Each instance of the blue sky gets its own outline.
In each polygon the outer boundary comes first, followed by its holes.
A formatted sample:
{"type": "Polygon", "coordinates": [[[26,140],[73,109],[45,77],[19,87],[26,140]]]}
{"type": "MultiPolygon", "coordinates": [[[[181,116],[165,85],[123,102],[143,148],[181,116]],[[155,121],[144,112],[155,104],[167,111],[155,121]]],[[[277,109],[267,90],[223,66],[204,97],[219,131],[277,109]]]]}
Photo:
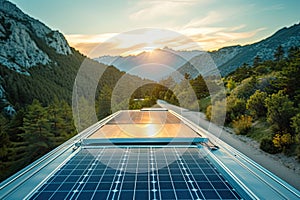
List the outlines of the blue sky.
{"type": "MultiPolygon", "coordinates": [[[[110,38],[124,32],[144,28],[151,28],[166,29],[174,31],[184,35],[196,42],[202,49],[209,50],[214,50],[226,46],[240,44],[249,44],[260,40],[269,36],[282,27],[289,26],[300,22],[299,7],[300,9],[300,1],[296,0],[223,0],[166,0],[162,1],[154,0],[113,0],[111,1],[103,0],[10,0],[14,3],[26,13],[43,22],[51,28],[62,32],[66,37],[70,44],[85,54],[89,54],[91,49],[110,38]]],[[[186,46],[180,46],[175,47],[171,45],[166,41],[152,48],[160,48],[166,46],[170,46],[176,49],[186,49],[186,46]]],[[[104,54],[118,54],[118,51],[111,52],[109,50],[104,54]]],[[[147,40],[160,40],[162,39],[153,37],[147,40]]],[[[198,47],[189,47],[189,51],[198,47]]],[[[120,46],[125,45],[120,40],[120,46]]],[[[127,48],[131,48],[127,41],[127,48]]],[[[118,49],[118,44],[113,46],[118,49]]],[[[91,57],[98,56],[94,53],[91,57]]]]}

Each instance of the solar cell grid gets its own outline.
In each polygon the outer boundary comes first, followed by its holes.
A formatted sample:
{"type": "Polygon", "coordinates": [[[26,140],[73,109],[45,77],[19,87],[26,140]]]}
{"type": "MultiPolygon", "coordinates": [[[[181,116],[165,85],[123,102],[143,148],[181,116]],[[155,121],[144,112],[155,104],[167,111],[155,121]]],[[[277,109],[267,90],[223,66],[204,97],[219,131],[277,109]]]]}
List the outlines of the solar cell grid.
{"type": "Polygon", "coordinates": [[[203,155],[199,149],[193,148],[168,147],[156,152],[156,147],[145,147],[135,148],[131,147],[123,148],[103,148],[93,149],[82,149],[65,164],[32,195],[30,199],[137,199],[241,199],[241,198],[219,172],[215,168],[203,155]],[[174,157],[178,159],[172,163],[167,165],[174,157]],[[159,168],[164,163],[165,167],[159,168]]]}

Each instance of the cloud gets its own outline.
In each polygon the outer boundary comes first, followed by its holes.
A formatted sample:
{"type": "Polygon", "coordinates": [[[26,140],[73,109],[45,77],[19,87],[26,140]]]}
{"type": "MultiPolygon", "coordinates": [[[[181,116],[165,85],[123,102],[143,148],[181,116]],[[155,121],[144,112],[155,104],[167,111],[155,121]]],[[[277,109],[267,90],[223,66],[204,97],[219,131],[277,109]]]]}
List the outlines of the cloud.
{"type": "Polygon", "coordinates": [[[195,42],[198,43],[201,48],[207,50],[213,50],[218,49],[225,46],[240,44],[242,45],[244,44],[240,42],[244,39],[249,39],[253,37],[259,32],[263,30],[265,30],[265,28],[259,28],[254,30],[248,31],[242,31],[240,30],[242,26],[240,27],[214,27],[196,28],[184,30],[181,31],[184,33],[195,42]]]}
{"type": "Polygon", "coordinates": [[[169,16],[169,17],[182,15],[188,12],[188,7],[197,4],[202,1],[192,0],[166,0],[162,1],[150,0],[144,0],[139,2],[136,6],[135,11],[128,17],[132,20],[150,20],[157,19],[157,18],[169,16]]]}
{"type": "Polygon", "coordinates": [[[212,11],[208,13],[208,15],[203,18],[198,19],[194,19],[192,20],[183,27],[186,28],[190,28],[197,27],[201,26],[210,25],[214,23],[219,22],[223,20],[223,16],[219,15],[221,14],[215,11],[212,11]]]}
{"type": "Polygon", "coordinates": [[[191,26],[185,26],[174,31],[170,31],[161,29],[139,29],[135,31],[127,32],[118,34],[116,33],[109,33],[94,35],[67,35],[66,37],[70,45],[74,47],[84,54],[92,58],[104,55],[122,55],[137,54],[145,50],[159,48],[168,47],[177,50],[215,50],[225,46],[244,44],[240,41],[247,41],[266,28],[260,28],[249,31],[242,31],[246,27],[245,25],[235,26],[212,27],[206,26],[201,26],[197,27],[195,23],[191,26]]]}
{"type": "Polygon", "coordinates": [[[73,44],[84,43],[97,43],[104,42],[108,40],[118,34],[116,33],[106,33],[102,34],[95,34],[91,35],[79,34],[71,34],[65,35],[66,38],[71,45],[73,44]]]}

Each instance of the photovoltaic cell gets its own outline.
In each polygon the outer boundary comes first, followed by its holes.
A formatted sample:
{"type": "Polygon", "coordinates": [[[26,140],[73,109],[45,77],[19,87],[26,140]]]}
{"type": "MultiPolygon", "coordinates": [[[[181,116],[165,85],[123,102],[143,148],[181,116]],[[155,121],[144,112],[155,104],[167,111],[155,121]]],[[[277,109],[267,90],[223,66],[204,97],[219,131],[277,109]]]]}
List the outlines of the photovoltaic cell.
{"type": "Polygon", "coordinates": [[[105,147],[93,149],[82,149],[65,164],[32,195],[30,199],[135,199],[237,199],[242,199],[232,187],[210,162],[206,159],[201,151],[197,148],[165,147],[156,152],[156,147],[136,147],[116,148],[105,147]],[[162,163],[166,163],[165,167],[160,168],[162,163]]]}

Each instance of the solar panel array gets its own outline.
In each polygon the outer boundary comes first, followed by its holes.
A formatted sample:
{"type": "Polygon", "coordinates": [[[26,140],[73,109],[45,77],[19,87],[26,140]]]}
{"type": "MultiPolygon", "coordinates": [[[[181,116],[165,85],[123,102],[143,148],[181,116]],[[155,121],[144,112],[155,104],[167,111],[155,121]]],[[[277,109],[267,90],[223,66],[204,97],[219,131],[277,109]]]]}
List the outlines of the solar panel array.
{"type": "Polygon", "coordinates": [[[122,148],[112,147],[103,147],[91,149],[82,149],[68,161],[47,180],[31,197],[31,199],[131,199],[234,199],[242,199],[239,195],[228,182],[206,158],[201,150],[195,147],[188,148],[176,147],[171,147],[161,148],[150,146],[148,147],[126,147],[122,148]]]}
{"type": "Polygon", "coordinates": [[[107,123],[108,124],[157,124],[178,124],[183,123],[181,120],[169,112],[155,111],[144,111],[140,112],[128,111],[123,111],[107,123]]]}

